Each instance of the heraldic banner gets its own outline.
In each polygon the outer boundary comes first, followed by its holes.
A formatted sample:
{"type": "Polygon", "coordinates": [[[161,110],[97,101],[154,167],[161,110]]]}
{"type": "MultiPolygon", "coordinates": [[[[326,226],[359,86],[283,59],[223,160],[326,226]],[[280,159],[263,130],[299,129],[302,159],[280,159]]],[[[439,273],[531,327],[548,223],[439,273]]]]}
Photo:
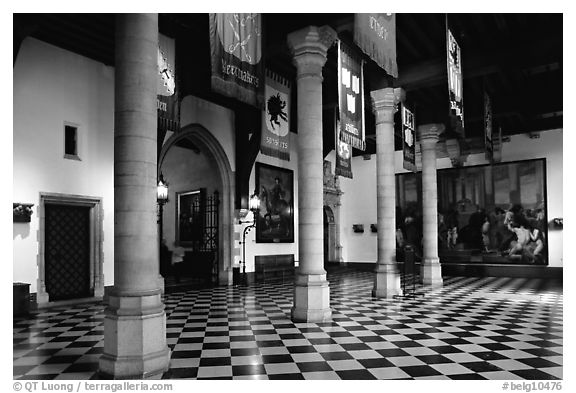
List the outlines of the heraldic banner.
{"type": "Polygon", "coordinates": [[[490,97],[486,91],[484,91],[484,119],[485,153],[485,158],[492,163],[493,159],[493,121],[492,112],[491,101],[490,97]]]}
{"type": "Polygon", "coordinates": [[[291,94],[289,81],[266,69],[265,98],[265,107],[262,118],[261,148],[261,152],[266,155],[279,158],[288,161],[290,160],[289,133],[290,100],[291,94]]]}
{"type": "Polygon", "coordinates": [[[403,165],[404,169],[415,172],[417,171],[415,158],[416,154],[415,149],[415,115],[402,103],[401,108],[402,134],[403,136],[403,165]]]}
{"type": "Polygon", "coordinates": [[[338,61],[338,74],[339,80],[338,84],[339,100],[340,126],[340,139],[353,147],[364,151],[366,147],[364,135],[364,102],[362,61],[358,55],[353,53],[352,49],[339,40],[338,61]]]}
{"type": "Polygon", "coordinates": [[[175,40],[160,34],[159,35],[157,63],[158,70],[157,89],[157,110],[158,152],[161,148],[167,131],[175,131],[179,130],[179,101],[177,89],[175,66],[175,40]]]}
{"type": "Polygon", "coordinates": [[[211,83],[212,89],[221,94],[234,98],[262,109],[263,101],[264,79],[264,69],[262,55],[262,31],[261,14],[231,13],[212,13],[209,20],[210,24],[211,68],[212,72],[211,83]]]}
{"type": "Polygon", "coordinates": [[[450,108],[450,114],[451,124],[454,131],[464,137],[463,83],[462,74],[461,53],[460,48],[452,33],[447,26],[447,61],[450,108]]]}
{"type": "Polygon", "coordinates": [[[353,175],[351,165],[352,149],[350,145],[340,139],[340,123],[338,119],[338,113],[335,109],[334,113],[335,115],[335,144],[336,150],[335,175],[341,176],[352,179],[353,175]]]}
{"type": "Polygon", "coordinates": [[[360,13],[355,15],[354,22],[354,41],[359,47],[364,52],[390,75],[396,78],[398,77],[398,72],[396,58],[396,27],[395,14],[391,13],[360,13]]]}

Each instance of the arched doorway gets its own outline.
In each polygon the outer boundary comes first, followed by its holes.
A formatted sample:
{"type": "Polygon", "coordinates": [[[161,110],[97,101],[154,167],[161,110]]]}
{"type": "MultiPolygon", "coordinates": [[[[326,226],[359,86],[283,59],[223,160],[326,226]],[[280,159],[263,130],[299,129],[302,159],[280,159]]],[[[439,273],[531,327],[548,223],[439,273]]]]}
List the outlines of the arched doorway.
{"type": "MultiPolygon", "coordinates": [[[[217,222],[210,224],[217,228],[218,237],[215,254],[218,275],[217,282],[224,285],[232,283],[232,269],[231,265],[233,229],[230,219],[233,215],[233,203],[234,187],[231,166],[223,148],[213,135],[204,126],[197,124],[191,124],[184,127],[168,139],[162,147],[158,161],[158,176],[162,173],[169,186],[169,203],[165,205],[162,219],[164,231],[163,236],[167,246],[177,258],[191,258],[190,251],[194,250],[193,239],[187,239],[183,232],[182,219],[187,204],[201,203],[206,209],[207,203],[197,201],[204,199],[206,201],[216,193],[218,200],[218,214],[214,217],[217,222]]],[[[208,228],[208,223],[202,221],[203,229],[208,228]]]]}
{"type": "Polygon", "coordinates": [[[324,264],[325,268],[329,266],[331,262],[339,262],[336,256],[336,225],[333,212],[331,208],[325,205],[323,209],[324,223],[324,264]]]}

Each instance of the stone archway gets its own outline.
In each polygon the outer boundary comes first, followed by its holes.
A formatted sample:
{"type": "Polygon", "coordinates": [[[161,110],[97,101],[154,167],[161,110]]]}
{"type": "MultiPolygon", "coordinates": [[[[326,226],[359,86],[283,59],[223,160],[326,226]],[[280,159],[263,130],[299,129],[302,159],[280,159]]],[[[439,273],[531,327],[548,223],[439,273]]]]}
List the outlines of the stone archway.
{"type": "Polygon", "coordinates": [[[342,247],[340,241],[340,208],[341,204],[340,200],[343,193],[340,189],[338,178],[332,173],[331,162],[324,160],[324,189],[323,193],[324,205],[324,211],[327,221],[327,230],[325,235],[328,236],[327,242],[328,250],[328,255],[327,262],[338,263],[344,262],[342,256],[342,247]]]}
{"type": "Polygon", "coordinates": [[[233,229],[231,219],[233,216],[233,204],[235,189],[234,178],[228,158],[223,148],[216,138],[206,128],[199,124],[191,124],[182,128],[179,132],[175,133],[163,144],[158,161],[158,171],[159,171],[169,149],[178,142],[184,139],[188,139],[204,151],[212,156],[216,162],[222,186],[221,201],[219,218],[220,244],[218,255],[219,272],[218,283],[224,285],[232,284],[233,229]]]}

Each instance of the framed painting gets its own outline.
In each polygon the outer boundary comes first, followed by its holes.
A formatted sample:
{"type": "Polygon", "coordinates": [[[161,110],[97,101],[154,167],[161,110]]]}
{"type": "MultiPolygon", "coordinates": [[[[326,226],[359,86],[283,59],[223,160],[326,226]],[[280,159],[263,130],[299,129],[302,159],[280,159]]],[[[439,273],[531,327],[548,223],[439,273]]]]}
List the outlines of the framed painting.
{"type": "Polygon", "coordinates": [[[204,188],[196,190],[176,193],[177,204],[176,209],[176,241],[179,246],[186,247],[194,247],[199,245],[202,241],[204,224],[205,197],[206,193],[204,188]]]}
{"type": "Polygon", "coordinates": [[[258,191],[261,202],[259,212],[257,216],[256,237],[256,242],[261,243],[268,243],[272,242],[281,243],[294,243],[294,213],[293,215],[294,197],[293,170],[291,170],[260,163],[256,163],[256,188],[258,191]]]}

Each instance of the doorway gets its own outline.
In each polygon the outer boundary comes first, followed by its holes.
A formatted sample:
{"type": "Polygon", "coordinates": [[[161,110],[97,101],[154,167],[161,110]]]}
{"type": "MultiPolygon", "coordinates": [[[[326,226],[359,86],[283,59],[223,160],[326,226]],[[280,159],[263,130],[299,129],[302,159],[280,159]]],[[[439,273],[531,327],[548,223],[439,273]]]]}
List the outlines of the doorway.
{"type": "Polygon", "coordinates": [[[75,206],[59,204],[46,204],[45,209],[45,277],[46,289],[50,301],[67,300],[82,298],[93,296],[93,292],[90,287],[90,208],[86,206],[75,206]]]}
{"type": "Polygon", "coordinates": [[[61,303],[68,304],[91,299],[102,299],[104,292],[103,259],[102,198],[96,197],[50,193],[41,193],[38,213],[40,221],[39,235],[40,245],[38,260],[38,285],[36,302],[39,308],[45,307],[61,303]]]}
{"type": "Polygon", "coordinates": [[[339,262],[336,257],[336,225],[332,209],[328,206],[324,206],[323,211],[323,222],[324,234],[323,238],[324,248],[324,266],[325,268],[336,262],[339,262]]]}
{"type": "MultiPolygon", "coordinates": [[[[233,224],[231,220],[233,216],[233,177],[229,161],[221,145],[207,129],[198,124],[192,124],[184,127],[167,139],[162,148],[159,159],[159,171],[169,183],[169,201],[164,207],[161,219],[163,231],[161,235],[170,254],[172,267],[180,262],[179,267],[189,275],[198,276],[199,271],[204,277],[211,276],[210,283],[227,284],[232,283],[233,224]]],[[[171,278],[165,280],[165,285],[170,285],[178,275],[179,269],[172,269],[171,278]]]]}

